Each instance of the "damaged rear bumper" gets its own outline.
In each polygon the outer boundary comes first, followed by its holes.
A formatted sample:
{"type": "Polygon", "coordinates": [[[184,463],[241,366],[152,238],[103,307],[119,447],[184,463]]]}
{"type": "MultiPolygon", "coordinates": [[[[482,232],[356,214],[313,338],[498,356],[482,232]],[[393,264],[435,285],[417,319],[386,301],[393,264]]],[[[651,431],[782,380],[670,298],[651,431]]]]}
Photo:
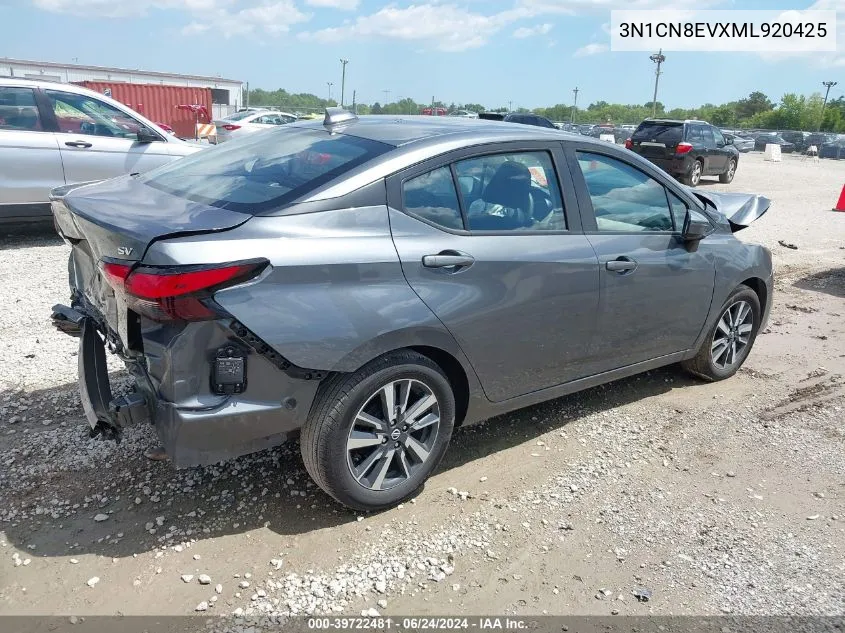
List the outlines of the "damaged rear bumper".
{"type": "MultiPolygon", "coordinates": [[[[149,359],[127,355],[95,312],[74,303],[74,307],[54,306],[52,320],[57,329],[80,339],[78,360],[80,395],[86,418],[94,432],[118,439],[126,427],[147,420],[151,421],[166,452],[175,466],[190,466],[214,463],[281,444],[302,426],[320,381],[296,379],[287,375],[261,355],[251,354],[249,387],[246,393],[225,394],[207,394],[193,400],[189,406],[169,401],[160,395],[156,380],[148,372],[149,359]],[[137,391],[115,398],[112,392],[106,361],[106,346],[119,354],[134,379],[137,391]]],[[[158,348],[150,353],[168,355],[173,362],[168,348],[158,348]]],[[[211,368],[190,365],[198,375],[211,368]]]]}
{"type": "Polygon", "coordinates": [[[105,354],[105,344],[99,333],[94,319],[78,309],[57,304],[53,309],[52,322],[58,330],[79,338],[78,373],[81,401],[85,416],[93,432],[111,435],[118,439],[123,428],[150,419],[147,397],[135,391],[115,398],[112,394],[105,354]]]}

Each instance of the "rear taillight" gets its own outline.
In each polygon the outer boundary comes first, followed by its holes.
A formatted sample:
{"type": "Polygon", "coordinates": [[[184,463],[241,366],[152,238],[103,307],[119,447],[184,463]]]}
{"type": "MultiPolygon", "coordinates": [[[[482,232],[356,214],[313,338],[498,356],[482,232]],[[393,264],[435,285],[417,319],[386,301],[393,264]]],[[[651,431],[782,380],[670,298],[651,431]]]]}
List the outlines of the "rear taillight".
{"type": "Polygon", "coordinates": [[[226,124],[220,127],[228,131],[233,131],[239,129],[240,129],[241,125],[230,124],[226,124]]]}
{"type": "Polygon", "coordinates": [[[626,149],[630,149],[629,150],[633,148],[633,144],[631,138],[627,138],[625,141],[624,145],[626,149]]]}
{"type": "Polygon", "coordinates": [[[676,154],[684,154],[690,152],[693,148],[692,144],[685,142],[680,142],[676,147],[676,154]]]}
{"type": "Polygon", "coordinates": [[[269,263],[264,259],[213,265],[202,265],[159,267],[128,264],[110,261],[101,261],[101,267],[109,285],[124,295],[130,309],[155,321],[198,321],[218,318],[223,310],[210,298],[215,291],[255,278],[269,263]]]}

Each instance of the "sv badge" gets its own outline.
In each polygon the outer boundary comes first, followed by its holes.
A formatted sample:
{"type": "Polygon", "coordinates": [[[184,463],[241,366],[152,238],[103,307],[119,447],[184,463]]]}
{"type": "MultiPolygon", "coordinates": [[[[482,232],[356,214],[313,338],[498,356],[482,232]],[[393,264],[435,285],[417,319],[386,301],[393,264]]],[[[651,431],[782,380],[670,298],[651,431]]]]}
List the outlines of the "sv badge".
{"type": "Polygon", "coordinates": [[[117,254],[123,256],[129,256],[133,252],[133,248],[124,246],[119,246],[117,249],[117,254]]]}

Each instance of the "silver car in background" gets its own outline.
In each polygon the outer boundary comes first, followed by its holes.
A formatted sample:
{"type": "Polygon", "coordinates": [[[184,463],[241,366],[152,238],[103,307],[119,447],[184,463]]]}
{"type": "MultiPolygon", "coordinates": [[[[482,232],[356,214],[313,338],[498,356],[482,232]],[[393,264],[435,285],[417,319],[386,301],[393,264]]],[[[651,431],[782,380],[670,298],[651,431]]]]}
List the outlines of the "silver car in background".
{"type": "Polygon", "coordinates": [[[78,366],[83,407],[92,429],[116,436],[128,424],[150,418],[175,465],[209,463],[272,446],[301,431],[301,452],[307,470],[319,487],[346,505],[363,511],[389,507],[415,494],[442,459],[455,427],[675,362],[706,381],[730,378],[746,359],[769,314],[773,288],[771,253],[763,247],[738,240],[733,234],[765,213],[770,201],[752,194],[693,192],[644,159],[610,143],[540,127],[449,117],[361,117],[332,108],[323,122],[298,122],[238,140],[148,173],[55,192],[53,206],[57,228],[71,247],[70,304],[53,306],[55,327],[80,339],[78,366]],[[106,366],[105,345],[125,362],[139,390],[113,398],[106,366]]]}
{"type": "Polygon", "coordinates": [[[285,112],[267,110],[258,111],[244,111],[233,114],[223,119],[215,120],[214,124],[216,129],[216,142],[220,143],[252,133],[295,122],[298,118],[293,114],[285,112]]]}
{"type": "Polygon", "coordinates": [[[201,146],[188,143],[168,134],[152,122],[120,103],[95,92],[75,85],[0,77],[0,223],[14,223],[51,219],[49,197],[51,189],[66,184],[102,180],[129,173],[144,172],[199,150],[201,146]]]}

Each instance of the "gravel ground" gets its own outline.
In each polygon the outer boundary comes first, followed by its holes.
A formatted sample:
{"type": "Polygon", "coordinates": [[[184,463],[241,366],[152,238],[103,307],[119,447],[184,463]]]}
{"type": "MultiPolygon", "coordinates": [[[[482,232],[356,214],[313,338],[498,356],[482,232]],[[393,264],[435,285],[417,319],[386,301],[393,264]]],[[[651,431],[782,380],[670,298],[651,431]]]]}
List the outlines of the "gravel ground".
{"type": "MultiPolygon", "coordinates": [[[[650,615],[657,614],[845,614],[845,414],[845,250],[845,215],[830,212],[845,179],[845,164],[833,161],[764,163],[759,154],[743,155],[733,185],[703,184],[711,189],[759,192],[775,200],[771,212],[740,236],[771,247],[777,267],[777,293],[770,323],[740,374],[726,382],[702,385],[671,367],[563,398],[458,431],[443,465],[417,499],[388,512],[360,517],[337,505],[309,482],[294,444],[211,467],[180,470],[144,458],[141,453],[156,442],[149,426],[129,428],[120,444],[89,438],[76,391],[76,340],[54,332],[47,321],[51,305],[66,300],[66,247],[50,234],[11,236],[0,241],[0,331],[4,345],[0,374],[0,614],[233,614],[260,619],[307,613],[455,614],[462,613],[650,615]]],[[[230,629],[231,621],[214,619],[213,628],[230,629]]]]}

